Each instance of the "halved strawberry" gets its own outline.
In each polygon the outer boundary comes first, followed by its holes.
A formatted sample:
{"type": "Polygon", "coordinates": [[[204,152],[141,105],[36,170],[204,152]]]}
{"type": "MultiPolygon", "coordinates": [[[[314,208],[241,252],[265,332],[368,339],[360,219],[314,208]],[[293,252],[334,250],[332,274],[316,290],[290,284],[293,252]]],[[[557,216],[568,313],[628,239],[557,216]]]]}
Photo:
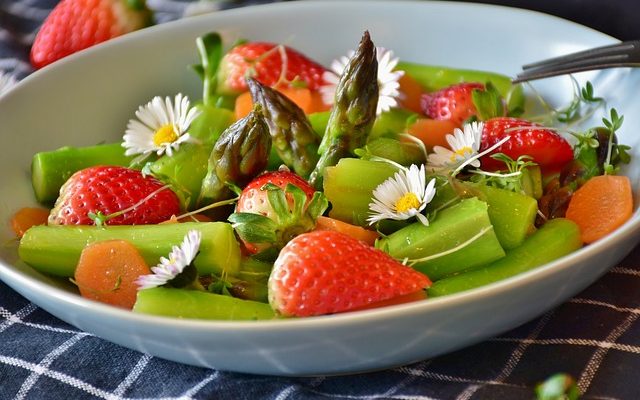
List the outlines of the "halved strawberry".
{"type": "Polygon", "coordinates": [[[481,168],[487,170],[495,170],[504,168],[504,163],[491,158],[491,154],[503,153],[513,159],[526,155],[532,157],[534,162],[538,163],[543,170],[547,172],[557,171],[573,159],[573,150],[570,144],[561,136],[553,130],[546,129],[540,125],[524,119],[508,117],[498,117],[485,121],[482,135],[480,151],[486,150],[507,136],[512,138],[490,153],[481,158],[481,168]]]}
{"type": "Polygon", "coordinates": [[[459,83],[431,93],[423,94],[420,102],[423,113],[431,119],[440,120],[450,120],[458,125],[460,125],[469,118],[477,114],[476,107],[473,102],[472,93],[474,89],[484,90],[485,86],[480,83],[459,83]]]}
{"type": "Polygon", "coordinates": [[[222,59],[218,71],[218,92],[228,94],[237,94],[248,90],[245,80],[246,76],[251,76],[264,85],[272,87],[280,84],[288,87],[291,83],[305,86],[311,90],[318,90],[324,83],[323,74],[327,69],[294,49],[281,45],[265,42],[250,42],[236,46],[227,52],[222,59]]]}
{"type": "Polygon", "coordinates": [[[316,218],[323,213],[328,204],[326,198],[319,192],[315,192],[308,182],[288,169],[268,172],[258,176],[244,188],[238,200],[235,213],[230,216],[229,220],[233,225],[248,250],[253,253],[274,247],[279,250],[283,246],[292,238],[302,233],[307,232],[315,228],[316,218]]]}
{"type": "Polygon", "coordinates": [[[95,216],[101,219],[107,218],[107,225],[126,225],[155,224],[167,220],[172,216],[180,212],[179,200],[176,194],[161,182],[150,176],[145,176],[139,171],[123,167],[111,166],[97,166],[81,170],[73,174],[65,183],[60,190],[60,194],[49,216],[48,223],[52,225],[95,225],[95,216]]]}
{"type": "Polygon", "coordinates": [[[36,68],[41,68],[68,55],[123,34],[148,26],[152,24],[152,15],[144,0],[133,1],[127,0],[61,0],[45,20],[36,37],[32,46],[30,56],[32,65],[36,68]]]}
{"type": "Polygon", "coordinates": [[[269,301],[273,309],[281,315],[301,317],[336,313],[363,308],[367,305],[421,291],[432,284],[427,276],[397,261],[387,254],[343,233],[330,231],[314,231],[297,236],[282,249],[275,263],[268,282],[269,301]]]}

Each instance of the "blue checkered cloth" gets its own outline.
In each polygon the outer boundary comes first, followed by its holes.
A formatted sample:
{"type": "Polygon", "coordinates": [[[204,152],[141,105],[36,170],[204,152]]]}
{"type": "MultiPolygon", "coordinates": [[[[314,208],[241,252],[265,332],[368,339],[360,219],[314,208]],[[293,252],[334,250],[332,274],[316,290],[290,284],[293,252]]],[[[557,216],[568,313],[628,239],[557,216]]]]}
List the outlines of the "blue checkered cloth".
{"type": "MultiPolygon", "coordinates": [[[[337,377],[283,378],[232,373],[178,364],[121,347],[96,337],[59,320],[25,299],[0,282],[0,399],[342,399],[534,399],[534,386],[555,373],[564,372],[574,377],[584,399],[640,399],[640,382],[637,378],[640,365],[640,246],[591,287],[559,307],[528,323],[500,336],[460,351],[414,364],[379,372],[337,377]]],[[[0,70],[22,78],[32,72],[28,60],[28,49],[38,26],[56,2],[52,0],[6,1],[0,4],[0,70]]],[[[181,17],[189,3],[177,0],[147,0],[161,22],[181,17]]],[[[247,2],[219,3],[222,8],[248,4],[247,2]]]]}

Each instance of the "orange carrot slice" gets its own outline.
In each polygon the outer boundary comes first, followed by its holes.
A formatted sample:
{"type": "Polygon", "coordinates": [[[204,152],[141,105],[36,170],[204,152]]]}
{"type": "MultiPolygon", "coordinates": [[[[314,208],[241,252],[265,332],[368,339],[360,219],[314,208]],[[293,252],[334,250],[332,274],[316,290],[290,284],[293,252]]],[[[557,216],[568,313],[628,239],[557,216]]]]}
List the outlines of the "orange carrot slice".
{"type": "Polygon", "coordinates": [[[580,226],[582,242],[591,243],[607,235],[619,227],[632,216],[633,208],[633,201],[631,185],[628,176],[602,175],[590,179],[574,193],[569,203],[566,214],[566,218],[570,219],[580,226]]]}
{"type": "Polygon", "coordinates": [[[377,232],[355,225],[350,224],[333,218],[323,216],[319,216],[316,221],[316,230],[333,231],[337,231],[348,235],[354,238],[373,246],[376,240],[380,236],[377,232]]]}
{"type": "Polygon", "coordinates": [[[235,114],[236,120],[243,118],[248,115],[251,111],[253,106],[251,95],[249,92],[245,92],[236,97],[235,104],[234,112],[235,114]]]}
{"type": "MultiPolygon", "coordinates": [[[[325,111],[329,108],[322,100],[321,94],[317,91],[312,91],[306,88],[280,88],[279,91],[291,100],[303,110],[307,114],[318,112],[325,111]]],[[[245,92],[236,97],[235,108],[235,113],[236,119],[240,119],[249,114],[253,107],[251,96],[249,92],[245,92]]]]}
{"type": "Polygon", "coordinates": [[[408,132],[422,141],[430,152],[434,146],[439,146],[448,147],[448,144],[445,139],[446,135],[452,133],[457,126],[457,124],[449,120],[436,120],[425,118],[420,118],[415,121],[415,123],[408,127],[408,132]]]}
{"type": "Polygon", "coordinates": [[[81,295],[86,298],[128,309],[132,308],[136,300],[138,287],[134,281],[140,276],[150,274],[150,269],[138,251],[131,243],[121,240],[110,240],[90,244],[83,249],[76,269],[74,278],[81,295]]]}
{"type": "Polygon", "coordinates": [[[425,92],[421,85],[413,78],[405,73],[399,80],[399,91],[404,96],[400,99],[399,103],[401,107],[405,108],[418,113],[422,113],[420,102],[421,96],[425,92]]]}
{"type": "Polygon", "coordinates": [[[25,207],[16,212],[11,219],[11,225],[13,230],[18,238],[21,238],[27,230],[33,226],[47,224],[47,221],[50,211],[46,209],[35,207],[25,207]]]}

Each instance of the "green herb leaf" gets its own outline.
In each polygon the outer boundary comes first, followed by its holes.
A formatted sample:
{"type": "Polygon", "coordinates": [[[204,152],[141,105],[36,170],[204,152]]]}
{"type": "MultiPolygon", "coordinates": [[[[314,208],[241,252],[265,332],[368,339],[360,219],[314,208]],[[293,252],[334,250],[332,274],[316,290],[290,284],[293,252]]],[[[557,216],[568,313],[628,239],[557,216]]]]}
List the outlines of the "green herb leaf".
{"type": "Polygon", "coordinates": [[[487,120],[491,118],[505,115],[506,110],[505,109],[504,101],[499,92],[491,82],[486,82],[484,90],[478,89],[472,90],[472,99],[481,120],[487,120]]]}
{"type": "Polygon", "coordinates": [[[577,400],[580,396],[579,390],[573,378],[566,374],[559,373],[552,376],[539,385],[537,385],[535,389],[537,400],[577,400]]]}

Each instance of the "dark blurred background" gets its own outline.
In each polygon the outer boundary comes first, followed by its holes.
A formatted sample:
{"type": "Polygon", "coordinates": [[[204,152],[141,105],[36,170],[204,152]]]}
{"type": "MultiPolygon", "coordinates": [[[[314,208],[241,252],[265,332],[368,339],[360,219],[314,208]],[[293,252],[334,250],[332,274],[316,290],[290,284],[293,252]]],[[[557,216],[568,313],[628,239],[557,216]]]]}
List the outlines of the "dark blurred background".
{"type": "Polygon", "coordinates": [[[585,25],[621,40],[640,39],[640,0],[484,0],[480,1],[460,0],[459,1],[493,4],[529,9],[554,15],[585,25]]]}

